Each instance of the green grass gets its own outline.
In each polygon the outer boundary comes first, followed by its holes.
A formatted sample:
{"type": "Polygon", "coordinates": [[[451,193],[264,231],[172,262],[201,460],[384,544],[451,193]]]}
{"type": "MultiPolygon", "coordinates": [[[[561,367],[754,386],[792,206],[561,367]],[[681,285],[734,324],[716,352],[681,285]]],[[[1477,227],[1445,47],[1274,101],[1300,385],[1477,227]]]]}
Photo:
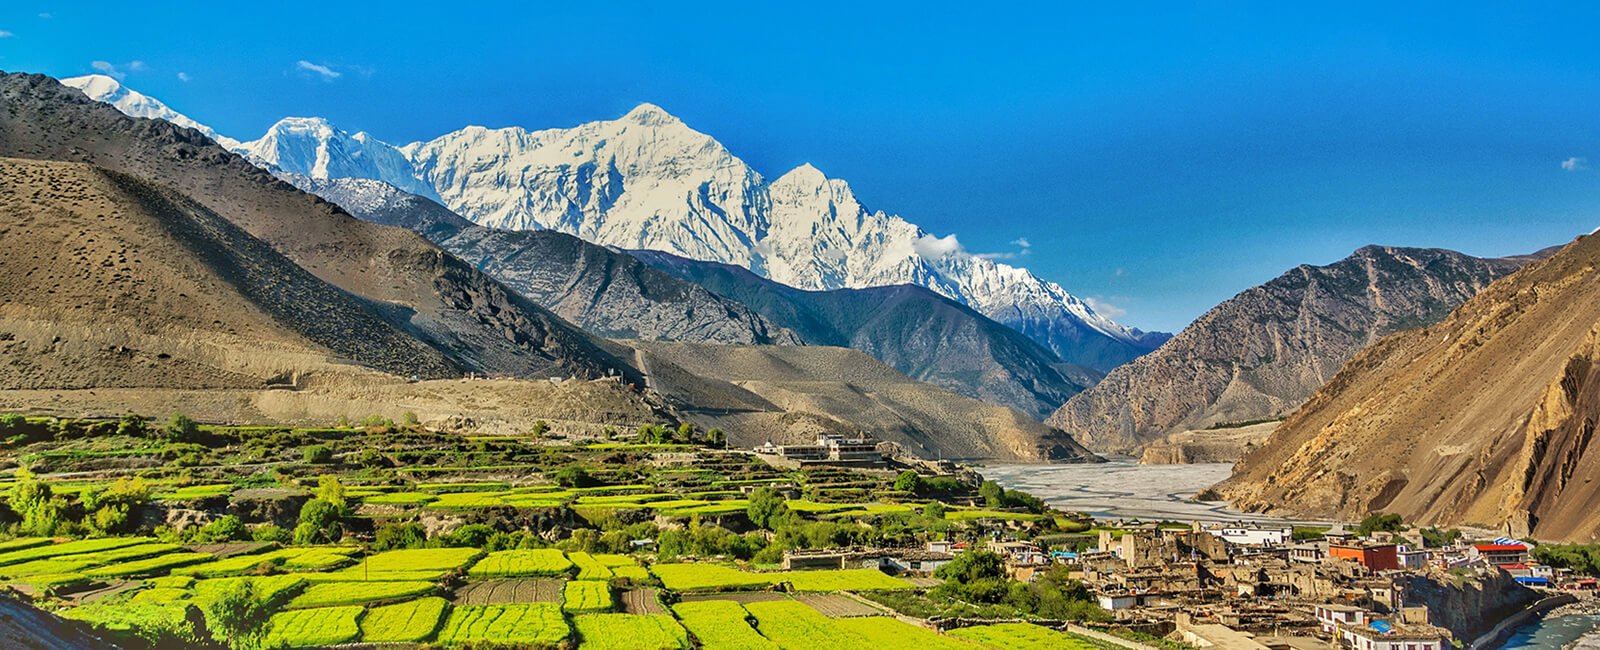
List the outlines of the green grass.
{"type": "Polygon", "coordinates": [[[158,643],[165,643],[167,647],[203,647],[203,641],[189,616],[189,607],[182,603],[167,603],[113,602],[101,601],[66,610],[60,613],[63,618],[86,622],[102,632],[111,642],[119,642],[129,647],[140,645],[154,646],[158,643]]]}
{"type": "Polygon", "coordinates": [[[915,585],[904,580],[887,575],[875,569],[845,569],[837,570],[790,571],[761,574],[775,582],[789,582],[796,591],[815,592],[885,590],[916,589],[915,585]]]}
{"type": "Polygon", "coordinates": [[[687,631],[669,615],[596,614],[574,616],[573,621],[580,641],[579,648],[586,650],[675,650],[690,648],[687,631]]]}
{"type": "Polygon", "coordinates": [[[867,643],[862,646],[878,650],[975,650],[973,644],[960,639],[948,637],[923,627],[912,625],[891,617],[870,617],[831,619],[834,625],[853,634],[867,643]]]}
{"type": "Polygon", "coordinates": [[[949,636],[967,640],[985,647],[998,649],[1039,650],[1062,648],[1068,650],[1094,650],[1095,646],[1084,642],[1064,633],[1028,623],[1005,623],[961,628],[947,632],[949,636]]]}
{"type": "Polygon", "coordinates": [[[291,608],[310,608],[360,604],[409,598],[429,594],[437,588],[432,582],[408,581],[397,581],[383,582],[373,581],[369,582],[330,582],[310,584],[287,605],[291,608]]]}
{"type": "Polygon", "coordinates": [[[171,587],[154,587],[137,591],[131,598],[131,602],[155,604],[170,603],[190,600],[191,594],[188,589],[171,587]]]}
{"type": "Polygon", "coordinates": [[[84,571],[85,575],[95,578],[136,577],[164,573],[173,568],[209,560],[215,557],[207,553],[182,552],[165,554],[143,559],[109,564],[84,571]]]}
{"type": "Polygon", "coordinates": [[[635,583],[641,584],[649,582],[651,578],[651,574],[649,570],[642,566],[635,565],[614,567],[611,569],[615,577],[627,579],[635,583]]]}
{"type": "Polygon", "coordinates": [[[436,640],[443,644],[488,643],[513,644],[517,643],[557,645],[569,636],[570,630],[558,605],[546,603],[519,604],[453,607],[436,640]]]}
{"type": "Polygon", "coordinates": [[[245,555],[239,555],[208,562],[176,568],[171,572],[177,575],[188,575],[209,578],[236,576],[248,573],[264,563],[291,570],[316,571],[330,569],[349,562],[351,557],[358,549],[347,547],[289,547],[245,555]]]}
{"type": "Polygon", "coordinates": [[[588,553],[575,552],[568,555],[568,559],[579,569],[577,576],[578,580],[608,580],[614,575],[611,569],[588,553]]]}
{"type": "Polygon", "coordinates": [[[739,603],[731,601],[700,601],[696,602],[683,602],[673,606],[673,610],[686,628],[698,639],[702,648],[713,650],[767,649],[775,650],[777,646],[757,632],[747,620],[749,615],[739,603]]]}
{"type": "Polygon", "coordinates": [[[565,583],[562,596],[562,611],[573,613],[602,612],[613,610],[614,603],[608,582],[595,580],[573,580],[565,583]]]}
{"type": "Polygon", "coordinates": [[[361,641],[369,643],[396,642],[421,642],[430,639],[439,627],[449,604],[445,599],[437,597],[427,597],[396,604],[370,608],[361,621],[361,641]]]}
{"type": "Polygon", "coordinates": [[[834,624],[833,619],[829,619],[810,607],[796,601],[771,601],[745,604],[745,608],[756,618],[761,634],[784,650],[854,650],[870,647],[864,639],[834,624]]]}
{"type": "Polygon", "coordinates": [[[179,488],[166,492],[155,494],[153,498],[159,501],[183,501],[224,496],[230,494],[236,487],[232,484],[207,484],[203,485],[192,485],[179,488]]]}
{"type": "Polygon", "coordinates": [[[0,542],[0,554],[31,548],[43,546],[52,542],[52,538],[42,537],[26,537],[0,542]]]}
{"type": "Polygon", "coordinates": [[[113,537],[72,541],[60,544],[36,546],[0,553],[0,566],[10,565],[26,561],[67,555],[98,552],[155,542],[155,538],[143,537],[113,537]]]}
{"type": "Polygon", "coordinates": [[[426,549],[406,549],[386,551],[369,556],[334,574],[338,580],[364,581],[433,581],[467,565],[483,553],[477,548],[430,548],[426,549]]]}
{"type": "Polygon", "coordinates": [[[419,506],[435,501],[438,497],[433,494],[422,492],[400,492],[377,494],[361,498],[364,504],[386,505],[419,506]]]}
{"type": "Polygon", "coordinates": [[[558,576],[567,574],[574,565],[559,549],[523,549],[492,552],[472,566],[468,571],[468,575],[475,578],[500,577],[517,577],[558,576]]]}
{"type": "Polygon", "coordinates": [[[763,575],[752,574],[724,565],[701,563],[654,564],[649,568],[662,582],[665,587],[677,591],[757,588],[769,586],[772,581],[763,575]]]}
{"type": "Polygon", "coordinates": [[[952,521],[961,521],[981,519],[992,519],[1018,521],[1035,521],[1045,519],[1046,515],[1030,513],[1005,511],[988,509],[974,508],[972,509],[951,509],[946,511],[945,518],[952,521]]]}
{"type": "Polygon", "coordinates": [[[269,619],[263,644],[266,648],[308,648],[352,642],[362,634],[358,622],[365,609],[359,606],[346,606],[312,609],[290,610],[275,614],[269,619]]]}

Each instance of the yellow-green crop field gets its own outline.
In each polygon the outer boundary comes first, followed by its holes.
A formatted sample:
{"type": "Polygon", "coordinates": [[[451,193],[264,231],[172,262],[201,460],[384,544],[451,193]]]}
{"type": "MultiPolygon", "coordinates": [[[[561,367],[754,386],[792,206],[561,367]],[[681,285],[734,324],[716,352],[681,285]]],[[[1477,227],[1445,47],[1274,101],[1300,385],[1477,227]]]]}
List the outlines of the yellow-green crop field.
{"type": "Polygon", "coordinates": [[[586,650],[676,650],[690,647],[688,635],[684,628],[669,615],[599,614],[587,614],[574,617],[573,621],[580,641],[580,647],[586,650]]]}
{"type": "Polygon", "coordinates": [[[649,568],[661,581],[666,588],[678,591],[693,591],[761,588],[772,584],[769,579],[761,575],[748,573],[726,565],[699,563],[654,564],[649,568]]]}
{"type": "Polygon", "coordinates": [[[967,640],[985,647],[1006,650],[1051,650],[1055,649],[1076,650],[1092,650],[1095,646],[1070,635],[1029,623],[1005,623],[961,628],[948,631],[949,636],[967,640]]]}
{"type": "Polygon", "coordinates": [[[432,638],[439,627],[449,606],[448,600],[437,597],[426,597],[415,600],[371,608],[361,620],[362,641],[370,643],[397,642],[422,642],[432,638]]]}
{"type": "Polygon", "coordinates": [[[760,574],[774,582],[788,582],[796,591],[817,592],[887,590],[916,589],[915,585],[904,580],[887,575],[875,569],[844,569],[834,570],[791,571],[760,574]]]}
{"type": "Polygon", "coordinates": [[[384,601],[399,600],[428,594],[438,589],[435,583],[420,581],[397,581],[375,582],[326,582],[310,584],[287,605],[291,608],[308,608],[363,604],[384,601]]]}
{"type": "Polygon", "coordinates": [[[557,645],[568,637],[570,630],[559,606],[545,603],[503,605],[463,606],[453,608],[438,636],[438,641],[447,644],[480,643],[537,643],[557,645]]]}
{"type": "Polygon", "coordinates": [[[614,575],[611,569],[588,553],[574,552],[567,556],[578,569],[577,580],[609,580],[614,575]]]}
{"type": "Polygon", "coordinates": [[[614,605],[612,594],[608,582],[596,580],[575,580],[565,583],[562,596],[562,610],[573,613],[602,612],[610,611],[614,605]]]}
{"type": "Polygon", "coordinates": [[[357,639],[361,632],[358,621],[364,610],[358,606],[348,606],[284,611],[273,615],[268,622],[264,645],[269,648],[307,648],[351,642],[357,639]]]}
{"type": "Polygon", "coordinates": [[[573,563],[559,549],[527,549],[491,552],[468,569],[468,576],[475,578],[502,577],[543,577],[564,575],[572,569],[573,563]]]}
{"type": "Polygon", "coordinates": [[[776,650],[777,646],[759,633],[749,624],[747,612],[738,602],[711,600],[679,603],[672,608],[682,623],[699,641],[701,647],[711,650],[766,649],[776,650]]]}

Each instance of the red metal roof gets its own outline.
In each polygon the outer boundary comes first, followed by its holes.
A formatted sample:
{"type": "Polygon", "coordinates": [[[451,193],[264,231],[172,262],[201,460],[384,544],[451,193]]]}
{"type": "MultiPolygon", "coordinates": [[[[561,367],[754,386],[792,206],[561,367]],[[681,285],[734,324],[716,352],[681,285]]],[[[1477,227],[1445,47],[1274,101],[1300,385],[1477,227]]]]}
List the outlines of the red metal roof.
{"type": "Polygon", "coordinates": [[[1529,569],[1528,565],[1520,563],[1511,563],[1509,564],[1499,564],[1498,566],[1503,569],[1510,570],[1518,570],[1529,569]]]}
{"type": "Polygon", "coordinates": [[[1520,544],[1507,545],[1503,544],[1479,544],[1474,547],[1480,552],[1518,552],[1527,550],[1527,546],[1520,544]]]}

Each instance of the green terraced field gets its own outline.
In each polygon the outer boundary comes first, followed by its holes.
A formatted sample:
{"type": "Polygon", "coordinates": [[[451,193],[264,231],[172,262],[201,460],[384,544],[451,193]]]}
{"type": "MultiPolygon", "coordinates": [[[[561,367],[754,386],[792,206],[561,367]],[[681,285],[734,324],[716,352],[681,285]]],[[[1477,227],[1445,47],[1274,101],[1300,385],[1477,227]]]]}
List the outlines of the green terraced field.
{"type": "Polygon", "coordinates": [[[360,622],[362,642],[370,643],[399,642],[421,642],[430,639],[438,629],[449,606],[448,600],[437,597],[425,597],[419,599],[391,605],[370,608],[360,622]]]}
{"type": "Polygon", "coordinates": [[[348,606],[311,609],[291,610],[274,614],[268,622],[263,645],[269,648],[307,648],[351,642],[358,638],[361,632],[358,621],[365,610],[359,606],[348,606]]]}
{"type": "Polygon", "coordinates": [[[613,598],[608,583],[595,580],[577,580],[567,582],[563,587],[562,610],[568,612],[601,612],[610,611],[614,606],[613,598]]]}
{"type": "Polygon", "coordinates": [[[308,608],[363,604],[375,602],[396,600],[429,594],[437,589],[435,583],[416,581],[371,581],[367,582],[330,582],[310,584],[287,605],[292,608],[308,608]]]}
{"type": "Polygon", "coordinates": [[[759,588],[769,586],[772,581],[764,575],[748,573],[726,565],[695,563],[651,565],[650,570],[660,579],[666,588],[679,591],[759,588]]]}
{"type": "Polygon", "coordinates": [[[789,582],[796,591],[820,592],[916,589],[915,585],[904,580],[887,575],[875,569],[845,569],[843,570],[821,570],[780,572],[761,574],[775,582],[789,582]]]}
{"type": "Polygon", "coordinates": [[[211,560],[213,555],[206,553],[180,552],[178,553],[169,553],[143,559],[109,564],[84,571],[85,575],[95,578],[136,577],[163,573],[180,566],[211,560]]]}
{"type": "Polygon", "coordinates": [[[453,608],[437,638],[440,643],[457,644],[478,642],[505,643],[540,643],[554,646],[569,637],[570,630],[558,605],[543,603],[476,606],[461,606],[453,608]]]}
{"type": "Polygon", "coordinates": [[[469,568],[468,575],[475,578],[559,576],[567,574],[574,565],[559,549],[524,549],[492,552],[469,568]]]}
{"type": "Polygon", "coordinates": [[[676,650],[690,647],[687,631],[669,615],[597,614],[575,616],[573,622],[579,638],[579,648],[586,650],[676,650]]]}
{"type": "Polygon", "coordinates": [[[777,646],[757,632],[748,621],[748,612],[736,601],[713,601],[681,602],[672,608],[682,623],[698,640],[701,647],[710,650],[726,650],[759,649],[775,650],[777,646]]]}
{"type": "Polygon", "coordinates": [[[427,549],[408,549],[385,551],[371,555],[332,575],[339,580],[366,581],[428,581],[437,580],[449,573],[466,566],[482,554],[481,550],[473,548],[431,548],[427,549]]]}
{"type": "Polygon", "coordinates": [[[578,569],[577,580],[607,580],[614,576],[611,569],[588,553],[578,552],[568,554],[568,558],[578,569]]]}
{"type": "Polygon", "coordinates": [[[1094,650],[1095,646],[1070,635],[1029,623],[1006,623],[1001,624],[976,626],[956,629],[948,632],[949,636],[967,640],[985,647],[1006,650],[1043,650],[1060,648],[1067,650],[1094,650]]]}

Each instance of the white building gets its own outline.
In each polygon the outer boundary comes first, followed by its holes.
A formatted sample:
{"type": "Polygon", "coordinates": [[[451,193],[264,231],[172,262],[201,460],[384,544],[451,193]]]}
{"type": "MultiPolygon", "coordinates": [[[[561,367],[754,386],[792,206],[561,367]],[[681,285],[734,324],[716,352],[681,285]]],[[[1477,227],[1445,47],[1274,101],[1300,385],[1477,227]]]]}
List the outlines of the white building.
{"type": "Polygon", "coordinates": [[[1209,526],[1205,530],[1231,544],[1251,546],[1278,546],[1293,542],[1293,528],[1288,526],[1280,527],[1272,527],[1237,524],[1209,526]]]}

